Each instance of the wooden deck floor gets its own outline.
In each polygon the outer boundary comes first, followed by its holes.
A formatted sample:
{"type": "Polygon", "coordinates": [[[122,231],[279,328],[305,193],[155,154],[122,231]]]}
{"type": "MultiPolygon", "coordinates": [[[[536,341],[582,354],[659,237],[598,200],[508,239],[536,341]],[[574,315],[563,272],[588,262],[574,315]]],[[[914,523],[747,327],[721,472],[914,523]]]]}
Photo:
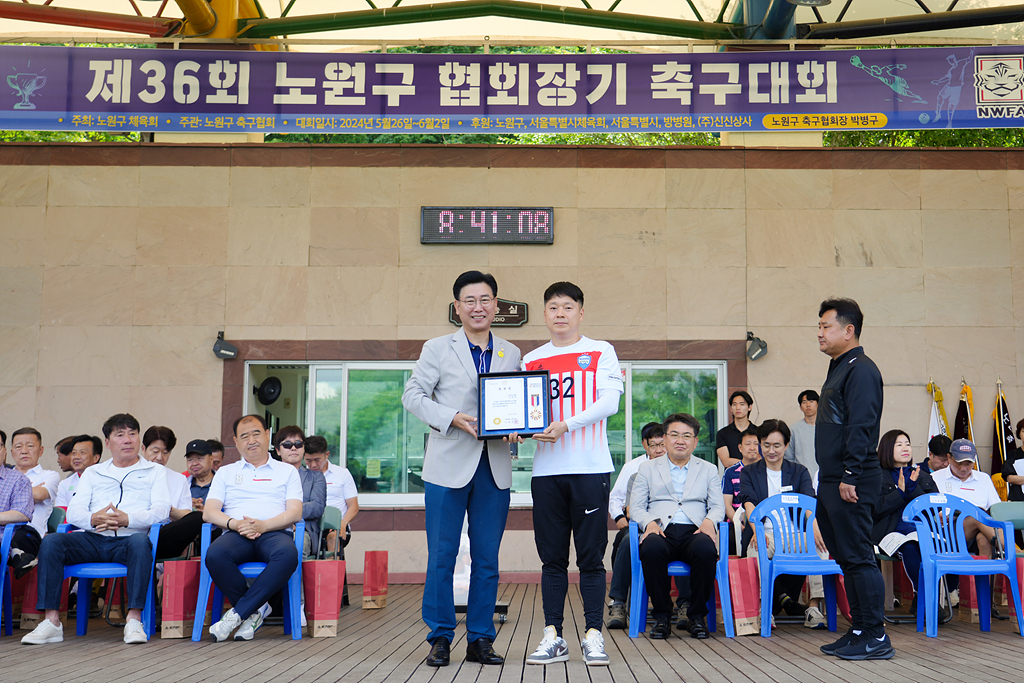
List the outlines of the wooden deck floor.
{"type": "MultiPolygon", "coordinates": [[[[544,626],[538,585],[502,585],[498,599],[510,602],[508,622],[498,625],[495,648],[507,657],[504,667],[487,667],[463,662],[465,631],[458,628],[451,667],[435,669],[422,665],[428,649],[419,615],[422,586],[391,586],[387,609],[376,611],[345,608],[338,638],[291,640],[284,637],[281,627],[266,627],[249,643],[153,639],[147,645],[127,646],[121,642],[121,631],[94,619],[87,637],[75,637],[71,623],[62,645],[20,646],[21,631],[0,639],[0,674],[5,681],[97,682],[134,681],[170,683],[208,681],[219,683],[402,682],[457,683],[613,683],[697,682],[760,683],[848,681],[857,683],[978,681],[1017,683],[1024,678],[1024,639],[1014,633],[1009,621],[994,622],[992,632],[982,634],[976,625],[953,622],[940,628],[939,639],[927,639],[909,624],[888,627],[898,655],[888,662],[852,663],[821,655],[817,648],[836,636],[797,625],[782,625],[770,639],[750,636],[729,640],[717,633],[709,642],[680,637],[654,643],[643,636],[632,641],[624,631],[606,631],[606,646],[612,666],[588,668],[582,664],[578,642],[582,608],[577,587],[571,586],[564,634],[570,645],[570,662],[547,667],[525,666],[525,659],[538,643],[544,626]]],[[[352,586],[353,604],[359,605],[359,586],[352,586]]]]}

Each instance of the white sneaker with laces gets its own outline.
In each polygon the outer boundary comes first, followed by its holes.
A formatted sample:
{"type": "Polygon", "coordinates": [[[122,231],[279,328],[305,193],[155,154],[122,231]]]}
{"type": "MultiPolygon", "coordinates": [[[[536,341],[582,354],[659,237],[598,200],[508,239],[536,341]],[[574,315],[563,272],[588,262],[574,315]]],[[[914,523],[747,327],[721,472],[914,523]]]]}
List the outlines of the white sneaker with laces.
{"type": "Polygon", "coordinates": [[[242,640],[248,641],[252,640],[256,632],[261,626],[267,616],[271,613],[272,609],[270,605],[266,603],[255,612],[248,618],[244,620],[233,638],[237,641],[242,640]]]}
{"type": "Polygon", "coordinates": [[[827,628],[827,622],[825,616],[817,607],[809,606],[805,612],[805,617],[804,626],[811,629],[821,630],[827,628]]]}
{"type": "Polygon", "coordinates": [[[565,640],[557,635],[555,627],[547,625],[544,629],[544,635],[542,640],[535,651],[527,657],[526,664],[546,665],[552,663],[568,661],[569,658],[567,644],[565,640]]]}
{"type": "Polygon", "coordinates": [[[55,625],[48,619],[43,619],[35,629],[26,635],[21,640],[22,644],[43,644],[58,643],[63,641],[63,625],[55,625]]]}
{"type": "Polygon", "coordinates": [[[241,619],[232,607],[222,618],[222,619],[210,627],[209,633],[214,636],[217,642],[221,642],[227,639],[230,635],[241,623],[241,619]]]}
{"type": "Polygon", "coordinates": [[[587,631],[585,638],[581,642],[583,653],[584,661],[587,666],[608,666],[610,662],[609,658],[604,649],[604,643],[603,634],[594,628],[587,631]]]}
{"type": "Polygon", "coordinates": [[[132,619],[127,621],[124,630],[124,642],[127,644],[139,644],[148,642],[148,638],[145,632],[142,622],[140,620],[132,619]]]}

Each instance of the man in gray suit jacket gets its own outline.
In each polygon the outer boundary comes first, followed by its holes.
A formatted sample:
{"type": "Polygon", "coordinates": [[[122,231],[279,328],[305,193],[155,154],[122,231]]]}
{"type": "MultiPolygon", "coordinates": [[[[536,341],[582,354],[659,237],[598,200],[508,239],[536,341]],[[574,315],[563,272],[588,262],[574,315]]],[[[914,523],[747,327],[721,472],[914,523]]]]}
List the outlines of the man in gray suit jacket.
{"type": "Polygon", "coordinates": [[[448,665],[456,620],[453,591],[453,577],[464,517],[469,516],[471,572],[467,612],[467,660],[487,664],[501,664],[503,659],[492,647],[496,633],[493,623],[498,581],[498,554],[510,504],[511,460],[508,442],[477,440],[478,376],[481,372],[519,371],[520,349],[489,332],[497,307],[497,284],[492,275],[471,270],[458,276],[453,287],[456,311],[463,325],[460,331],[426,341],[401,399],[406,409],[431,427],[421,474],[424,482],[428,562],[421,616],[430,629],[427,640],[432,646],[426,662],[430,667],[448,665]]]}
{"type": "Polygon", "coordinates": [[[665,439],[668,448],[666,457],[653,459],[640,466],[631,490],[630,515],[642,531],[640,553],[646,587],[651,600],[656,623],[651,632],[651,639],[665,639],[670,633],[671,603],[668,564],[673,561],[685,561],[691,568],[690,580],[691,598],[687,613],[692,638],[705,639],[710,636],[706,621],[708,601],[714,589],[715,565],[718,558],[716,528],[726,515],[717,466],[691,455],[698,444],[699,422],[691,414],[677,413],[664,420],[665,439]]]}

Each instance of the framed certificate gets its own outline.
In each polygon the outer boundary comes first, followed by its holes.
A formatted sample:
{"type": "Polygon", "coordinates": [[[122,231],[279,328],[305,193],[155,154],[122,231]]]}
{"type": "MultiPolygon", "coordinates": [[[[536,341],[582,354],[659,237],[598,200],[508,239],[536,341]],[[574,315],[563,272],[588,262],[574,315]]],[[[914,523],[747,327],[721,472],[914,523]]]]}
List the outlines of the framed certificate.
{"type": "Polygon", "coordinates": [[[532,372],[509,372],[483,373],[479,376],[478,439],[500,438],[515,433],[526,436],[544,431],[550,425],[549,373],[545,370],[532,372]]]}

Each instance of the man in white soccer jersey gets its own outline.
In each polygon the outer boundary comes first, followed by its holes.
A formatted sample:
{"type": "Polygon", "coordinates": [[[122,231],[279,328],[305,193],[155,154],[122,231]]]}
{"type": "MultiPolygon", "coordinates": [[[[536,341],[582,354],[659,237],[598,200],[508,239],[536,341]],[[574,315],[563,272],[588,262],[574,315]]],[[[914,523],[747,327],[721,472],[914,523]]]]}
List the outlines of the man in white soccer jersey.
{"type": "Polygon", "coordinates": [[[552,341],[524,356],[524,365],[528,371],[546,370],[550,372],[551,424],[545,431],[532,437],[539,442],[534,459],[532,484],[534,537],[542,564],[542,594],[545,622],[544,636],[536,651],[527,658],[527,664],[546,664],[568,660],[568,647],[561,636],[565,598],[567,593],[570,533],[574,538],[587,633],[581,644],[586,665],[609,665],[601,633],[606,585],[604,557],[608,539],[607,522],[610,476],[614,468],[607,440],[607,418],[617,412],[624,383],[615,350],[609,343],[581,337],[579,330],[583,317],[584,294],[578,285],[559,281],[546,289],[544,316],[552,341]]]}

